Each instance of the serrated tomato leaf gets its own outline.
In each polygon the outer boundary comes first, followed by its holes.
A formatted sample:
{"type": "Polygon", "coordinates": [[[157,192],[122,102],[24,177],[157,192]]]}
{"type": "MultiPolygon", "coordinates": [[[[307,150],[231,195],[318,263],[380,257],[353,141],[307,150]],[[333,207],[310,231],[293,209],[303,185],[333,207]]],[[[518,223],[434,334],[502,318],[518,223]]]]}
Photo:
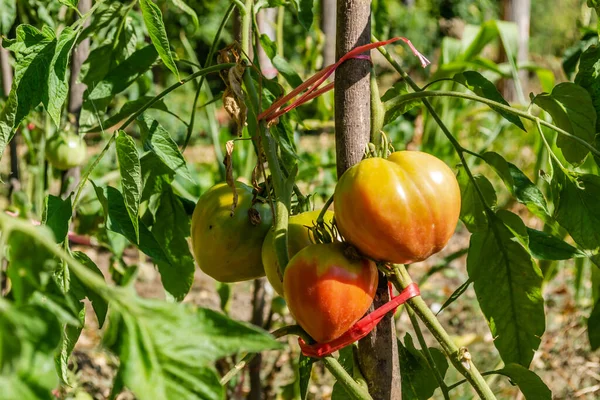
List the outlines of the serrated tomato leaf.
{"type": "Polygon", "coordinates": [[[538,267],[533,261],[527,249],[522,246],[515,236],[514,231],[526,231],[523,223],[521,229],[507,226],[502,218],[494,215],[489,220],[489,225],[486,230],[473,233],[471,239],[467,262],[469,277],[473,280],[475,292],[480,306],[495,339],[494,343],[505,363],[517,363],[526,367],[530,365],[534,352],[538,347],[545,329],[544,301],[541,295],[542,275],[538,267]]]}
{"type": "Polygon", "coordinates": [[[521,365],[513,363],[511,363],[499,370],[495,371],[495,373],[508,377],[512,383],[518,385],[526,400],[552,400],[552,393],[545,383],[541,379],[537,374],[521,365]]]}
{"type": "Polygon", "coordinates": [[[104,338],[106,345],[118,354],[121,362],[118,377],[122,384],[132,390],[138,399],[223,399],[224,393],[211,363],[222,357],[241,352],[257,352],[282,347],[268,333],[250,325],[234,321],[215,311],[200,308],[196,309],[186,304],[172,303],[144,299],[128,294],[114,298],[107,332],[104,338]]]}
{"type": "Polygon", "coordinates": [[[162,193],[159,206],[156,212],[156,220],[152,228],[152,233],[163,249],[170,263],[157,262],[164,288],[179,301],[183,300],[191,288],[193,282],[195,269],[194,259],[190,251],[187,239],[190,234],[190,220],[180,200],[176,197],[169,186],[162,193]]]}
{"type": "MultiPolygon", "coordinates": [[[[550,94],[545,93],[535,96],[533,102],[550,114],[554,122],[558,127],[579,138],[593,145],[595,136],[597,116],[592,100],[588,92],[580,86],[569,82],[564,82],[554,87],[550,94]]],[[[562,151],[563,155],[568,162],[576,166],[582,163],[589,152],[589,150],[571,138],[559,134],[557,138],[557,145],[562,151]]]]}
{"type": "Polygon", "coordinates": [[[139,229],[138,216],[142,186],[141,166],[137,149],[134,141],[128,134],[123,131],[118,131],[116,138],[116,149],[125,205],[135,232],[135,239],[134,244],[139,244],[139,229]]]}
{"type": "MultiPolygon", "coordinates": [[[[400,368],[402,383],[402,399],[409,400],[426,400],[431,398],[436,390],[439,386],[434,374],[433,366],[430,366],[422,350],[416,349],[411,335],[407,332],[404,338],[404,344],[398,339],[398,349],[400,364],[400,368]]],[[[444,377],[448,368],[448,362],[445,356],[439,349],[429,347],[429,351],[436,365],[438,372],[444,377]]]]}
{"type": "Polygon", "coordinates": [[[144,114],[138,118],[138,122],[142,135],[142,140],[144,145],[144,149],[153,152],[174,172],[178,174],[182,177],[193,183],[194,181],[190,174],[185,160],[177,144],[172,138],[170,134],[154,119],[144,114]]]}
{"type": "MultiPolygon", "coordinates": [[[[485,230],[488,224],[488,221],[484,205],[473,183],[469,178],[465,171],[461,168],[458,173],[457,178],[461,193],[461,207],[460,218],[470,232],[485,230]]],[[[475,175],[474,180],[483,195],[486,204],[492,209],[496,206],[497,200],[496,193],[490,181],[484,175],[475,175]]]]}
{"type": "Polygon", "coordinates": [[[166,67],[174,73],[178,81],[181,79],[176,65],[170,50],[169,42],[167,36],[160,9],[152,0],[140,0],[140,6],[143,16],[145,24],[151,40],[159,55],[166,67]]]}
{"type": "Polygon", "coordinates": [[[52,230],[57,243],[62,243],[67,236],[69,229],[69,223],[71,219],[73,210],[72,209],[71,199],[72,195],[63,200],[59,197],[48,195],[45,199],[45,205],[42,219],[42,223],[52,230]]]}

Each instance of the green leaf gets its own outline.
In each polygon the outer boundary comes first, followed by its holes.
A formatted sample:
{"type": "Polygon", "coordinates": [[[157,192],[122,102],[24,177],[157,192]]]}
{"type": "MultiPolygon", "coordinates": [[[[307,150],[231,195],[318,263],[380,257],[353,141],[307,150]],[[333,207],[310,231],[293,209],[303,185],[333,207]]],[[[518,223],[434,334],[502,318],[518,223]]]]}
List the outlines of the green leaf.
{"type": "Polygon", "coordinates": [[[45,200],[45,206],[42,219],[42,223],[52,230],[57,243],[62,243],[67,236],[69,229],[69,224],[72,214],[71,196],[64,200],[58,197],[52,195],[48,195],[45,200]]]}
{"type": "Polygon", "coordinates": [[[151,300],[141,299],[128,293],[113,300],[109,324],[105,337],[105,344],[118,355],[121,363],[117,378],[123,385],[132,390],[138,399],[222,399],[225,394],[211,363],[220,358],[234,353],[245,352],[257,352],[269,349],[278,349],[282,346],[267,333],[252,326],[234,321],[217,312],[206,309],[194,309],[188,305],[151,300]]]}
{"type": "MultiPolygon", "coordinates": [[[[569,82],[565,82],[556,86],[553,90],[551,94],[544,93],[536,96],[533,100],[534,103],[549,113],[557,126],[571,134],[578,137],[591,144],[595,143],[594,141],[597,117],[592,99],[587,91],[580,86],[569,82]]],[[[557,145],[562,151],[563,155],[568,162],[576,166],[581,164],[590,151],[572,139],[559,134],[557,138],[557,145]]]]}
{"type": "Polygon", "coordinates": [[[155,48],[166,67],[174,73],[178,81],[181,80],[174,60],[171,53],[168,39],[162,18],[162,14],[159,7],[150,0],[140,0],[140,6],[143,16],[145,24],[152,42],[155,48]]]}
{"type": "Polygon", "coordinates": [[[470,277],[469,279],[459,286],[450,296],[444,303],[437,313],[436,315],[440,313],[460,297],[466,291],[473,281],[472,281],[470,277]]]}
{"type": "Polygon", "coordinates": [[[123,91],[136,81],[140,75],[146,72],[152,65],[156,59],[157,53],[153,46],[149,45],[139,50],[138,50],[112,70],[99,82],[93,88],[89,88],[86,92],[80,118],[80,126],[82,130],[86,130],[98,123],[97,113],[104,111],[113,99],[115,95],[123,91]]]}
{"type": "Polygon", "coordinates": [[[78,0],[58,0],[60,3],[66,6],[75,10],[77,10],[78,0]]]}
{"type": "Polygon", "coordinates": [[[191,288],[194,278],[195,266],[193,257],[190,252],[186,237],[190,236],[190,220],[181,202],[168,186],[162,193],[160,200],[160,205],[156,213],[156,221],[152,228],[152,232],[157,240],[161,245],[170,263],[157,262],[163,286],[176,300],[181,301],[187,294],[191,288]]]}
{"type": "Polygon", "coordinates": [[[402,115],[406,113],[413,108],[418,106],[422,103],[418,100],[408,101],[404,101],[401,97],[409,92],[409,88],[407,82],[404,80],[400,80],[393,85],[390,89],[388,89],[381,99],[386,112],[384,118],[384,126],[400,117],[402,115]]]}
{"type": "Polygon", "coordinates": [[[588,334],[591,350],[594,351],[600,348],[600,301],[597,301],[589,317],[587,322],[588,334]]]}
{"type": "MultiPolygon", "coordinates": [[[[105,24],[112,22],[116,25],[121,23],[125,19],[120,31],[116,26],[111,30],[104,41],[91,51],[88,57],[82,66],[80,74],[80,80],[90,88],[94,87],[107,76],[108,73],[133,54],[136,50],[138,39],[131,19],[126,17],[121,7],[110,8],[104,13],[99,16],[98,27],[98,31],[105,24]]],[[[87,28],[86,28],[80,37],[86,34],[87,28]]]]}
{"type": "Polygon", "coordinates": [[[540,218],[544,221],[548,221],[550,216],[546,200],[540,189],[515,165],[505,160],[500,154],[493,152],[485,152],[482,156],[487,163],[492,167],[503,181],[510,192],[519,202],[527,206],[528,210],[540,218]]]}
{"type": "Polygon", "coordinates": [[[53,354],[60,341],[60,326],[57,320],[49,311],[39,307],[30,305],[21,307],[17,307],[3,298],[0,298],[0,371],[0,386],[2,390],[2,398],[8,400],[50,400],[55,398],[50,392],[59,385],[57,373],[54,367],[53,354]]]}
{"type": "Polygon", "coordinates": [[[552,393],[545,383],[541,380],[539,376],[532,371],[518,364],[510,363],[500,370],[494,371],[498,374],[508,377],[512,383],[518,385],[526,400],[552,400],[552,393]]]}
{"type": "Polygon", "coordinates": [[[17,0],[0,0],[0,9],[3,11],[0,14],[0,35],[8,35],[8,34],[16,19],[17,11],[17,0]]]}
{"type": "Polygon", "coordinates": [[[265,34],[261,34],[260,39],[260,43],[268,57],[272,61],[273,65],[289,84],[293,87],[297,87],[303,83],[302,78],[298,74],[293,66],[289,62],[279,55],[277,53],[277,45],[265,34]]]}
{"type": "MultiPolygon", "coordinates": [[[[167,166],[154,152],[148,152],[140,160],[142,171],[144,189],[142,193],[141,201],[149,201],[155,204],[163,191],[171,184],[174,178],[175,174],[172,169],[167,166]]],[[[154,207],[149,207],[150,211],[155,212],[154,207]]]]}
{"type": "MultiPolygon", "coordinates": [[[[470,232],[475,232],[485,230],[488,225],[488,220],[485,211],[484,205],[474,185],[463,168],[461,168],[458,173],[457,178],[461,192],[461,207],[460,218],[470,232]]],[[[475,175],[474,180],[480,189],[488,206],[493,209],[496,205],[497,200],[495,191],[492,185],[486,177],[482,175],[475,175]]]]}
{"type": "MultiPolygon", "coordinates": [[[[458,83],[463,85],[479,96],[509,106],[509,104],[502,96],[495,85],[478,72],[472,71],[466,71],[455,75],[454,74],[453,80],[458,83]]],[[[500,114],[504,118],[526,132],[526,130],[522,122],[519,117],[511,113],[498,108],[491,106],[491,108],[500,114]]]]}
{"type": "MultiPolygon", "coordinates": [[[[96,292],[79,280],[75,274],[71,274],[71,290],[78,300],[82,300],[86,298],[90,301],[98,321],[99,328],[102,328],[104,324],[108,310],[108,302],[96,292]]],[[[104,279],[103,274],[94,262],[83,252],[77,251],[73,253],[74,258],[91,271],[104,279]]]]}
{"type": "Polygon", "coordinates": [[[600,210],[597,205],[600,197],[600,176],[588,174],[565,173],[560,167],[555,165],[552,182],[555,207],[554,212],[554,217],[561,226],[566,229],[576,243],[583,249],[596,253],[600,247],[600,231],[598,227],[600,223],[600,210]]]}
{"type": "MultiPolygon", "coordinates": [[[[542,273],[533,261],[527,250],[518,241],[513,231],[527,231],[521,221],[521,227],[507,226],[504,221],[513,213],[506,212],[502,219],[498,215],[490,217],[488,229],[476,232],[471,237],[470,246],[467,261],[467,270],[473,282],[479,304],[487,320],[494,339],[494,343],[505,363],[517,363],[525,366],[529,365],[538,346],[545,329],[544,303],[541,295],[542,273]]],[[[510,218],[513,223],[519,218],[513,214],[514,218],[510,218]]]]}
{"type": "Polygon", "coordinates": [[[298,18],[300,23],[306,31],[309,31],[311,26],[313,22],[313,10],[314,0],[292,0],[292,3],[297,13],[298,18]]]}
{"type": "Polygon", "coordinates": [[[4,39],[3,46],[14,52],[16,61],[13,85],[9,97],[0,115],[0,159],[6,146],[11,139],[17,127],[33,108],[38,106],[44,99],[48,99],[47,90],[48,92],[49,67],[53,59],[56,47],[56,39],[53,31],[49,28],[45,28],[41,31],[30,25],[22,24],[17,27],[16,39],[12,40],[4,39]]]}
{"type": "Polygon", "coordinates": [[[197,15],[195,11],[182,0],[170,0],[172,3],[182,11],[187,14],[191,17],[193,22],[196,29],[199,29],[199,24],[197,15]]]}
{"type": "Polygon", "coordinates": [[[182,177],[193,183],[194,181],[188,170],[186,162],[176,143],[165,129],[155,120],[144,114],[138,118],[138,122],[142,135],[142,140],[144,144],[144,149],[155,153],[163,162],[167,166],[174,172],[178,174],[182,177]]]}
{"type": "MultiPolygon", "coordinates": [[[[409,400],[426,400],[431,398],[436,390],[439,386],[435,377],[435,372],[429,364],[422,350],[416,349],[410,334],[406,333],[404,340],[404,344],[398,339],[398,350],[400,362],[400,368],[402,384],[402,399],[409,400]]],[[[439,349],[433,348],[428,348],[439,372],[443,378],[447,372],[448,366],[448,362],[443,354],[439,349]]]]}
{"type": "MultiPolygon", "coordinates": [[[[11,232],[7,240],[9,250],[10,262],[7,271],[7,275],[11,280],[12,292],[15,304],[20,305],[25,304],[30,298],[36,290],[43,291],[50,280],[53,272],[57,269],[58,264],[50,252],[36,241],[32,241],[30,237],[20,231],[11,232]]],[[[38,227],[40,234],[45,235],[54,240],[52,232],[45,226],[38,227]]]]}
{"type": "MultiPolygon", "coordinates": [[[[88,133],[96,132],[100,132],[123,122],[124,120],[140,110],[150,101],[156,97],[150,96],[142,96],[142,97],[126,102],[118,112],[107,119],[100,125],[100,124],[87,130],[88,133]]],[[[169,111],[168,108],[162,99],[156,102],[148,109],[155,109],[163,111],[169,111]]]]}
{"type": "MultiPolygon", "coordinates": [[[[600,47],[596,44],[591,46],[581,54],[581,58],[578,72],[575,78],[575,83],[586,89],[590,96],[596,112],[596,116],[600,115],[600,47]]],[[[600,132],[600,118],[596,118],[595,132],[600,132]]],[[[596,35],[593,36],[597,39],[596,35]]]]}
{"type": "Polygon", "coordinates": [[[299,376],[300,398],[303,400],[307,399],[308,392],[308,388],[310,381],[312,370],[313,365],[315,360],[300,353],[299,360],[299,376]]]}
{"type": "MultiPolygon", "coordinates": [[[[136,234],[122,195],[118,190],[112,187],[100,188],[94,184],[95,191],[102,205],[106,221],[106,227],[111,231],[121,234],[131,242],[136,244],[136,234]]],[[[154,262],[164,262],[169,263],[169,260],[161,246],[157,241],[154,236],[142,222],[139,222],[139,241],[138,248],[147,255],[152,258],[154,262]]]]}
{"type": "Polygon", "coordinates": [[[573,258],[577,258],[586,257],[586,254],[557,237],[545,232],[536,230],[528,227],[527,229],[529,238],[529,248],[533,257],[540,260],[565,260],[573,258]]]}
{"type": "Polygon", "coordinates": [[[116,147],[125,204],[126,208],[135,231],[135,244],[139,244],[139,231],[138,216],[141,193],[142,193],[142,181],[140,161],[134,140],[128,134],[123,131],[118,131],[116,138],[116,147]]]}
{"type": "Polygon", "coordinates": [[[69,70],[68,66],[72,50],[81,31],[81,29],[74,30],[70,27],[66,27],[60,34],[56,45],[56,49],[50,65],[48,80],[47,86],[48,86],[47,98],[43,98],[43,102],[55,125],[60,127],[61,112],[68,95],[69,83],[69,70]]]}
{"type": "Polygon", "coordinates": [[[55,362],[57,370],[63,383],[70,384],[70,378],[69,359],[78,340],[83,329],[85,321],[85,307],[81,303],[79,317],[80,325],[75,326],[68,324],[63,324],[62,329],[61,343],[58,351],[55,356],[55,362]]]}

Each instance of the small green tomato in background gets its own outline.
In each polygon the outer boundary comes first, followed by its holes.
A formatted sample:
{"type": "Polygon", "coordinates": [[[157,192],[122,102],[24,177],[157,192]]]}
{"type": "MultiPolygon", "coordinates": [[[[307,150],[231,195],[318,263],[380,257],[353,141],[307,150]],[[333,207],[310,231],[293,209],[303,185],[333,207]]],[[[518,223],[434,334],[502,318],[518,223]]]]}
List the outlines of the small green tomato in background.
{"type": "Polygon", "coordinates": [[[87,153],[87,149],[84,139],[75,134],[63,132],[54,135],[46,142],[46,158],[53,167],[60,170],[65,170],[79,166],[86,160],[87,153]]]}

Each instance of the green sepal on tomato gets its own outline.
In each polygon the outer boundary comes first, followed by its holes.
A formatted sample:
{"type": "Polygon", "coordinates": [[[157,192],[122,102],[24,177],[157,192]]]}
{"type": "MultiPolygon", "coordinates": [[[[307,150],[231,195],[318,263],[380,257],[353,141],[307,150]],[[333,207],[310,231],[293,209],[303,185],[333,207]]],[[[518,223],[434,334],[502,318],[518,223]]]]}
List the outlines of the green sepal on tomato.
{"type": "Polygon", "coordinates": [[[222,282],[235,282],[254,279],[265,275],[261,257],[262,244],[272,222],[272,215],[270,207],[267,203],[255,199],[252,188],[240,182],[235,182],[238,199],[235,209],[233,209],[233,191],[226,183],[217,184],[204,193],[197,202],[192,218],[191,229],[191,237],[194,257],[201,270],[216,280],[222,282]]]}
{"type": "Polygon", "coordinates": [[[358,321],[362,318],[372,303],[378,285],[378,271],[374,262],[367,259],[347,255],[354,253],[347,251],[348,245],[343,243],[330,243],[326,244],[312,244],[299,251],[289,262],[285,270],[283,285],[284,295],[290,312],[302,328],[318,343],[327,343],[340,337],[358,321]]]}
{"type": "Polygon", "coordinates": [[[397,263],[408,263],[421,261],[438,252],[445,246],[454,232],[458,221],[461,205],[460,189],[453,171],[441,160],[424,152],[414,151],[401,151],[393,153],[386,159],[376,157],[365,159],[347,170],[340,179],[334,192],[334,208],[338,229],[345,239],[352,244],[364,255],[376,260],[397,263]]]}
{"type": "MultiPolygon", "coordinates": [[[[314,210],[301,213],[290,217],[289,220],[287,236],[288,246],[288,252],[290,259],[301,250],[309,245],[313,244],[310,237],[310,229],[316,222],[321,210],[314,210]]],[[[266,275],[270,283],[276,292],[283,297],[283,284],[276,253],[274,248],[273,229],[270,229],[266,237],[262,247],[262,259],[266,275]]],[[[331,224],[334,214],[330,211],[326,211],[324,215],[324,223],[331,224]]]]}
{"type": "Polygon", "coordinates": [[[63,132],[55,134],[47,140],[45,151],[47,160],[53,167],[59,170],[67,170],[79,166],[84,163],[87,157],[87,147],[83,138],[73,133],[63,132]]]}

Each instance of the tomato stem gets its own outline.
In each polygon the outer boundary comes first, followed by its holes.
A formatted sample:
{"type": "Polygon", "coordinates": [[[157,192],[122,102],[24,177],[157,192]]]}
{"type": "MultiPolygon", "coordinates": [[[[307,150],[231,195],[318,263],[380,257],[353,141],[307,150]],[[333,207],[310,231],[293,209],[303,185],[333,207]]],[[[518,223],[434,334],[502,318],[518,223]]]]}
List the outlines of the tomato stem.
{"type": "Polygon", "coordinates": [[[351,398],[357,400],[372,399],[372,398],[366,389],[353,379],[342,366],[337,359],[332,356],[327,356],[322,359],[324,364],[336,379],[339,383],[343,385],[346,392],[351,398]]]}
{"type": "MultiPolygon", "coordinates": [[[[461,351],[452,340],[448,334],[424,301],[421,296],[415,296],[407,301],[408,305],[423,322],[440,344],[445,354],[454,366],[468,381],[483,400],[495,400],[496,398],[492,391],[472,361],[466,359],[461,356],[461,351]]],[[[388,277],[392,282],[398,291],[402,290],[413,282],[404,265],[398,264],[393,264],[392,269],[393,273],[388,277]]]]}

